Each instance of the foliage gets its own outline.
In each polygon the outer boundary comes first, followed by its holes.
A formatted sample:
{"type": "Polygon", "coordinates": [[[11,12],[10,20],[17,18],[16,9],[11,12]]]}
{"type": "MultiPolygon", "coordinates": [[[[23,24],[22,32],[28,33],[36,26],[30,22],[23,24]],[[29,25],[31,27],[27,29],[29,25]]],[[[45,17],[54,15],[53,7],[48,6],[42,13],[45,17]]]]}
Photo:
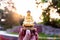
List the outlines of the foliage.
{"type": "Polygon", "coordinates": [[[58,28],[60,28],[60,19],[52,19],[51,23],[50,21],[51,25],[52,26],[58,28]]]}
{"type": "Polygon", "coordinates": [[[45,0],[41,0],[43,3],[47,1],[45,0]]]}
{"type": "Polygon", "coordinates": [[[2,17],[4,13],[6,17],[3,18],[7,20],[4,22],[2,22],[0,21],[1,26],[5,28],[3,29],[8,29],[13,27],[11,26],[15,26],[22,25],[22,24],[24,20],[24,18],[20,17],[22,16],[17,14],[17,13],[10,11],[8,9],[2,10],[1,8],[0,12],[2,17]],[[5,11],[9,13],[5,14],[5,11]],[[3,14],[2,15],[2,13],[3,13],[3,14]]]}
{"type": "Polygon", "coordinates": [[[48,14],[44,12],[42,13],[43,17],[43,23],[42,21],[43,24],[52,26],[58,28],[60,28],[60,19],[52,19],[52,21],[50,21],[50,15],[45,15],[48,14]]]}
{"type": "Polygon", "coordinates": [[[0,25],[1,25],[5,24],[1,22],[1,21],[3,14],[4,10],[2,9],[0,9],[0,25]]]}
{"type": "Polygon", "coordinates": [[[3,13],[4,10],[0,9],[0,13],[3,13]]]}
{"type": "Polygon", "coordinates": [[[50,20],[50,12],[49,14],[50,9],[48,8],[42,13],[43,19],[43,23],[47,25],[48,24],[49,26],[50,20]]]}
{"type": "Polygon", "coordinates": [[[60,9],[57,10],[57,11],[60,17],[60,9]]]}
{"type": "MultiPolygon", "coordinates": [[[[44,12],[42,14],[43,18],[43,22],[42,23],[46,25],[49,25],[55,27],[60,28],[60,25],[59,27],[60,23],[60,19],[55,19],[51,21],[49,20],[51,19],[50,16],[50,11],[49,7],[50,7],[49,5],[45,11],[44,9],[44,12]]],[[[51,7],[56,6],[58,7],[56,8],[59,8],[60,2],[60,0],[52,0],[53,6],[51,7]]],[[[60,10],[58,11],[57,12],[60,12],[60,10]]],[[[60,13],[59,13],[59,14],[60,14],[60,13]]]]}
{"type": "Polygon", "coordinates": [[[53,5],[59,7],[60,9],[60,0],[52,0],[53,5]]]}
{"type": "Polygon", "coordinates": [[[60,0],[56,0],[58,1],[57,6],[58,7],[60,7],[60,0]]]}
{"type": "Polygon", "coordinates": [[[12,28],[12,26],[18,26],[23,23],[23,18],[19,18],[22,17],[16,13],[12,12],[10,12],[6,18],[6,23],[5,21],[6,28],[12,28]],[[7,27],[8,26],[10,27],[7,27]]]}

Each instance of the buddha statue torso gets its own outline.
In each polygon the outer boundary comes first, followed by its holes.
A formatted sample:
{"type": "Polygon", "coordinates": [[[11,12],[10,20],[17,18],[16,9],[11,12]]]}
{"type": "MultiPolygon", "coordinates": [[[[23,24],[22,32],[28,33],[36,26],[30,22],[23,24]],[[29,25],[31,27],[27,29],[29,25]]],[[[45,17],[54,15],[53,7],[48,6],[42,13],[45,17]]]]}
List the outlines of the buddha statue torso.
{"type": "Polygon", "coordinates": [[[29,25],[28,26],[35,24],[34,23],[32,16],[29,14],[28,13],[24,20],[23,24],[25,25],[29,25]]]}
{"type": "Polygon", "coordinates": [[[25,21],[28,22],[32,22],[33,21],[32,16],[26,16],[25,21]]]}

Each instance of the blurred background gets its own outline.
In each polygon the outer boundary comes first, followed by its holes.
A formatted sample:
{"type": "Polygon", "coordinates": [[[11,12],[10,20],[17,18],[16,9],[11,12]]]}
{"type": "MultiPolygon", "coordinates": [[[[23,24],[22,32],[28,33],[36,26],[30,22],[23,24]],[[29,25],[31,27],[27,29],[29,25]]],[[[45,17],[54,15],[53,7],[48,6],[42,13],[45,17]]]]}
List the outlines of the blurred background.
{"type": "MultiPolygon", "coordinates": [[[[34,27],[38,29],[37,33],[38,32],[39,33],[39,37],[56,37],[54,38],[59,37],[60,37],[60,0],[0,0],[0,34],[2,30],[4,32],[5,32],[5,31],[10,34],[18,34],[20,30],[21,27],[22,29],[23,20],[24,22],[24,17],[25,17],[28,10],[32,11],[31,12],[31,15],[34,21],[34,25],[35,23],[34,27]]],[[[10,40],[13,40],[11,38],[14,38],[12,36],[10,39],[10,37],[9,36],[10,40]]],[[[15,38],[13,39],[15,40],[15,38]]],[[[3,33],[2,32],[2,34],[3,34],[3,33]]],[[[5,34],[6,33],[4,33],[4,34],[5,34]]]]}
{"type": "Polygon", "coordinates": [[[36,23],[41,23],[45,25],[49,25],[57,28],[60,28],[60,7],[59,3],[60,5],[60,0],[0,0],[0,26],[1,26],[5,29],[12,28],[12,26],[17,26],[22,25],[24,18],[24,16],[26,16],[27,9],[28,10],[32,11],[31,12],[31,14],[33,18],[36,23]]]}

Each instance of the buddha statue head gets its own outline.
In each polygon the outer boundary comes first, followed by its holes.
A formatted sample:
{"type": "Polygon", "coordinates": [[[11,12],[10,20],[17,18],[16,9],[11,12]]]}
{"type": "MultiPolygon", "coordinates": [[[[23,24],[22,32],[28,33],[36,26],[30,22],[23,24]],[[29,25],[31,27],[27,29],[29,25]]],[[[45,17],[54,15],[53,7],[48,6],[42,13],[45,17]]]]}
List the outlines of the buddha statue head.
{"type": "Polygon", "coordinates": [[[31,11],[28,10],[27,12],[27,16],[30,16],[31,12],[31,11]]]}

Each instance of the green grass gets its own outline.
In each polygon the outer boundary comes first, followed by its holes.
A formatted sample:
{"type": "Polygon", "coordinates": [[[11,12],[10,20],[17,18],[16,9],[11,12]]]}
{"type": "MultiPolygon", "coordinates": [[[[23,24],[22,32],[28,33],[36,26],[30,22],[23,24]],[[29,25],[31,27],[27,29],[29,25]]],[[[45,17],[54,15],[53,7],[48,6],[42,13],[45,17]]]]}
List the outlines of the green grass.
{"type": "Polygon", "coordinates": [[[39,36],[43,37],[47,37],[49,36],[43,33],[39,33],[39,36]]]}
{"type": "Polygon", "coordinates": [[[39,33],[39,37],[46,37],[44,38],[50,37],[54,37],[58,38],[60,37],[56,35],[52,35],[50,36],[43,33],[39,33]]]}
{"type": "MultiPolygon", "coordinates": [[[[47,40],[47,37],[52,37],[53,39],[54,40],[54,37],[55,38],[60,38],[56,35],[54,35],[50,36],[43,33],[39,33],[39,37],[43,37],[38,39],[41,40],[47,40]]],[[[55,40],[59,40],[60,39],[55,39],[55,40]]]]}
{"type": "Polygon", "coordinates": [[[18,33],[13,32],[11,33],[8,34],[13,34],[18,35],[18,33]]]}

